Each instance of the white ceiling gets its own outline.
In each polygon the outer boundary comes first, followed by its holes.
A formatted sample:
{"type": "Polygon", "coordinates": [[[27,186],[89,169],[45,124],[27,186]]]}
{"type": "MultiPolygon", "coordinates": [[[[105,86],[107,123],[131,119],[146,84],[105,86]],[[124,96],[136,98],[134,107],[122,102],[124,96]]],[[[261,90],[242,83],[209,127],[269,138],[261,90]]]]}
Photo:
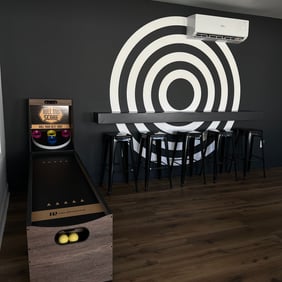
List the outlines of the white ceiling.
{"type": "Polygon", "coordinates": [[[253,15],[269,17],[275,18],[282,19],[282,0],[152,0],[155,1],[164,2],[184,5],[197,7],[216,10],[253,15]]]}

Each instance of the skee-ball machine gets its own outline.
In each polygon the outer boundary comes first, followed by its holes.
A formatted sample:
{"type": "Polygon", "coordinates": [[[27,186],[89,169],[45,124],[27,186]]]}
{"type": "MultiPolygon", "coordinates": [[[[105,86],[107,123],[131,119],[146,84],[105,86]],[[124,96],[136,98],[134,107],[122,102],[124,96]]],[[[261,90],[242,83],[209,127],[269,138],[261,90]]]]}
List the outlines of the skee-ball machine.
{"type": "Polygon", "coordinates": [[[112,280],[112,215],[102,197],[93,185],[73,146],[72,109],[72,101],[63,99],[29,99],[30,153],[29,187],[28,196],[27,233],[30,281],[75,281],[83,281],[100,282],[112,280]]]}

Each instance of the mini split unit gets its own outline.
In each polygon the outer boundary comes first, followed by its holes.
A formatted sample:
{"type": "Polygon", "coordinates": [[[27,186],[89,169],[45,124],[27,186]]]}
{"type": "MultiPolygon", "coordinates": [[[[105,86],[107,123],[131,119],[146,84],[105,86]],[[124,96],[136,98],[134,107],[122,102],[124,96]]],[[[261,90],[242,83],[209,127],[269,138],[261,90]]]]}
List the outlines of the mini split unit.
{"type": "Polygon", "coordinates": [[[217,41],[221,41],[229,43],[240,43],[246,40],[248,36],[249,25],[249,21],[245,20],[229,18],[198,14],[194,14],[187,18],[187,34],[188,38],[194,38],[202,40],[217,41]]]}

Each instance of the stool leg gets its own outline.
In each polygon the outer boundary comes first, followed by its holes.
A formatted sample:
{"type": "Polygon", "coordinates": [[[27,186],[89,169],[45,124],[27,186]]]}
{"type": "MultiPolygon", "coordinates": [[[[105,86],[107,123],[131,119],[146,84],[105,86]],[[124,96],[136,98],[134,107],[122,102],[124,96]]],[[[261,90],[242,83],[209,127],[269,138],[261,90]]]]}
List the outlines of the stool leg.
{"type": "Polygon", "coordinates": [[[133,171],[134,181],[135,187],[135,191],[138,192],[137,179],[137,175],[136,171],[137,171],[135,164],[134,155],[133,143],[132,138],[129,142],[129,148],[131,159],[131,166],[133,171]]]}
{"type": "Polygon", "coordinates": [[[232,153],[231,151],[232,155],[231,165],[232,167],[232,161],[234,164],[234,168],[235,178],[236,182],[238,180],[237,169],[236,153],[236,147],[234,137],[232,134],[231,139],[231,145],[232,149],[231,147],[232,153]]]}
{"type": "Polygon", "coordinates": [[[214,151],[213,168],[213,181],[215,184],[217,177],[217,173],[218,157],[218,152],[219,142],[220,140],[218,136],[216,135],[214,138],[215,146],[214,151]]]}
{"type": "Polygon", "coordinates": [[[247,171],[250,171],[251,165],[251,161],[253,154],[253,147],[254,137],[255,136],[251,135],[250,140],[249,154],[248,156],[247,171]]]}
{"type": "Polygon", "coordinates": [[[185,181],[186,171],[187,165],[188,151],[189,141],[189,137],[185,135],[183,138],[182,143],[182,153],[181,170],[181,186],[183,186],[185,181]]]}
{"type": "Polygon", "coordinates": [[[244,133],[244,150],[243,163],[244,161],[243,166],[243,176],[246,177],[247,170],[248,158],[249,152],[250,136],[251,136],[250,133],[244,133]]]}
{"type": "Polygon", "coordinates": [[[115,140],[112,140],[112,142],[110,142],[109,162],[108,182],[108,191],[107,191],[109,195],[112,193],[112,185],[113,181],[114,167],[115,156],[116,142],[115,140]]]}
{"type": "Polygon", "coordinates": [[[161,168],[160,170],[161,164],[161,140],[156,140],[156,149],[157,161],[157,165],[159,169],[158,170],[158,179],[161,179],[161,168]]]}
{"type": "Polygon", "coordinates": [[[224,171],[227,172],[231,172],[232,166],[234,164],[235,156],[234,146],[233,139],[233,135],[224,137],[225,141],[224,139],[225,146],[224,151],[224,171]]]}
{"type": "Polygon", "coordinates": [[[205,183],[206,185],[206,181],[205,166],[205,149],[204,138],[202,134],[200,138],[201,155],[201,171],[203,174],[204,185],[205,183]]]}
{"type": "Polygon", "coordinates": [[[103,159],[102,171],[100,181],[100,186],[102,186],[103,185],[105,173],[107,165],[107,160],[109,152],[108,153],[109,147],[110,142],[107,140],[105,140],[105,142],[104,151],[102,155],[104,156],[103,159]]]}
{"type": "Polygon", "coordinates": [[[233,133],[231,143],[231,147],[232,159],[229,166],[228,165],[227,172],[231,172],[233,160],[233,152],[234,154],[234,159],[236,162],[236,170],[237,172],[237,159],[238,143],[239,139],[238,138],[238,132],[234,130],[233,129],[233,133]]]}
{"type": "Polygon", "coordinates": [[[264,139],[262,136],[261,141],[261,148],[262,158],[263,170],[263,174],[264,178],[266,177],[265,164],[264,149],[264,139]]]}
{"type": "Polygon", "coordinates": [[[172,188],[172,179],[170,167],[169,153],[168,146],[168,141],[166,137],[164,141],[165,143],[165,148],[166,154],[167,164],[169,176],[170,188],[172,188]]]}
{"type": "Polygon", "coordinates": [[[146,144],[146,150],[145,167],[145,191],[148,191],[148,187],[150,175],[150,164],[151,160],[152,144],[152,139],[151,137],[147,137],[146,144]]]}
{"type": "Polygon", "coordinates": [[[128,153],[129,147],[127,142],[123,142],[120,147],[121,155],[123,170],[124,178],[127,184],[129,181],[129,174],[128,157],[128,153]]]}
{"type": "Polygon", "coordinates": [[[191,136],[191,137],[188,138],[190,139],[188,144],[189,146],[189,150],[188,148],[189,152],[188,151],[189,158],[189,175],[191,178],[193,174],[194,160],[194,150],[195,142],[195,138],[191,136]]]}
{"type": "Polygon", "coordinates": [[[225,139],[224,142],[225,146],[224,151],[224,158],[225,156],[224,162],[225,160],[224,167],[224,171],[227,172],[228,170],[228,165],[230,160],[231,167],[233,163],[233,151],[232,136],[230,136],[223,138],[225,139]],[[231,159],[230,157],[231,154],[231,159]]]}
{"type": "Polygon", "coordinates": [[[245,133],[239,130],[237,130],[236,133],[235,145],[236,159],[238,160],[237,165],[238,163],[237,169],[240,170],[240,165],[242,160],[243,161],[243,165],[242,170],[243,168],[243,177],[244,175],[244,167],[245,169],[244,163],[245,157],[244,159],[245,145],[246,140],[245,133]]]}
{"type": "Polygon", "coordinates": [[[207,133],[203,133],[201,136],[200,143],[201,141],[201,153],[202,161],[199,174],[200,176],[203,173],[204,184],[205,182],[206,184],[205,166],[206,160],[206,152],[208,144],[208,139],[209,137],[207,133]]]}
{"type": "Polygon", "coordinates": [[[174,144],[174,149],[172,154],[172,158],[170,168],[170,172],[171,178],[173,174],[173,170],[175,158],[177,147],[179,140],[178,141],[179,137],[177,136],[175,141],[174,144]]]}
{"type": "Polygon", "coordinates": [[[218,165],[219,169],[219,173],[222,173],[223,171],[223,167],[225,162],[226,154],[225,155],[226,147],[226,138],[220,135],[219,136],[218,141],[219,139],[218,150],[219,154],[218,155],[218,161],[219,159],[218,165]]]}
{"type": "Polygon", "coordinates": [[[136,174],[136,178],[138,178],[139,174],[140,167],[142,158],[142,154],[144,145],[144,139],[142,138],[141,137],[139,146],[139,151],[137,163],[136,174]]]}

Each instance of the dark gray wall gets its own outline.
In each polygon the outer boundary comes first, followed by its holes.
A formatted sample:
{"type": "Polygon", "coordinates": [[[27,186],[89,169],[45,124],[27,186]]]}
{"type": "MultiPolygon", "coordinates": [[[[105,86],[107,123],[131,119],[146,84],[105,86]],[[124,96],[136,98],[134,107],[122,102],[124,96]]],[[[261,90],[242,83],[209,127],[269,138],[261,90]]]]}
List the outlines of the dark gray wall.
{"type": "Polygon", "coordinates": [[[281,80],[280,75],[282,40],[280,34],[282,26],[282,20],[244,15],[233,14],[149,1],[120,0],[116,1],[88,1],[84,0],[62,1],[5,1],[0,3],[0,21],[1,35],[0,58],[2,73],[7,152],[8,180],[12,190],[26,190],[28,163],[28,153],[27,98],[72,98],[74,105],[75,147],[96,183],[101,170],[101,160],[102,132],[116,129],[114,125],[98,125],[92,122],[92,112],[110,112],[109,93],[109,83],[112,69],[115,59],[126,40],[137,30],[150,21],[167,16],[186,16],[196,13],[201,13],[246,19],[250,20],[250,35],[245,43],[229,46],[236,60],[240,73],[242,94],[240,106],[240,110],[264,111],[264,117],[262,121],[247,122],[243,124],[259,127],[265,130],[267,166],[282,166],[282,135],[280,131],[282,95],[280,93],[281,80]]]}

